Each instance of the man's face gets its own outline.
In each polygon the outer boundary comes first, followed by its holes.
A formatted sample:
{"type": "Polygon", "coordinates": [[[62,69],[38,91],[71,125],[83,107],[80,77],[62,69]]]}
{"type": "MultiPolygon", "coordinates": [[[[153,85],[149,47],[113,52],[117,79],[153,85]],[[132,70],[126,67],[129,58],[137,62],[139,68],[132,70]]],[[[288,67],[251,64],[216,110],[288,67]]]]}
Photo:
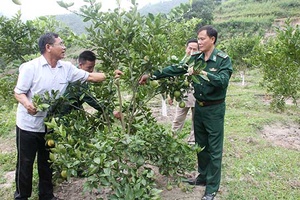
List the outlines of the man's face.
{"type": "Polygon", "coordinates": [[[200,51],[205,53],[209,51],[213,48],[214,48],[214,45],[215,37],[210,37],[207,35],[207,31],[205,30],[204,30],[198,33],[198,39],[199,49],[200,51]]]}
{"type": "Polygon", "coordinates": [[[189,55],[190,55],[194,52],[198,51],[198,43],[194,42],[190,42],[186,47],[186,54],[189,55]]]}
{"type": "Polygon", "coordinates": [[[62,39],[59,37],[57,38],[55,38],[55,42],[54,43],[49,45],[49,52],[51,52],[51,55],[57,59],[58,60],[63,59],[65,56],[66,48],[64,44],[62,39]]]}
{"type": "Polygon", "coordinates": [[[84,70],[90,73],[92,73],[94,71],[95,61],[89,61],[87,60],[83,63],[79,63],[79,65],[80,69],[84,70]]]}

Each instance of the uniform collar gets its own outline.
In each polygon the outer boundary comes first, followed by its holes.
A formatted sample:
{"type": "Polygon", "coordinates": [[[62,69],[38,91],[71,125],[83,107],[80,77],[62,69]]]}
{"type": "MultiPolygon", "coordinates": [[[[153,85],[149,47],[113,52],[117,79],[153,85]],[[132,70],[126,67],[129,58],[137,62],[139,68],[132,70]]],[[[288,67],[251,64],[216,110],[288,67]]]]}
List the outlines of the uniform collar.
{"type": "MultiPolygon", "coordinates": [[[[217,58],[217,55],[218,51],[215,47],[211,54],[208,60],[210,60],[214,62],[216,62],[217,58]]],[[[200,59],[204,60],[205,54],[203,53],[201,53],[198,58],[202,58],[200,59]]]]}

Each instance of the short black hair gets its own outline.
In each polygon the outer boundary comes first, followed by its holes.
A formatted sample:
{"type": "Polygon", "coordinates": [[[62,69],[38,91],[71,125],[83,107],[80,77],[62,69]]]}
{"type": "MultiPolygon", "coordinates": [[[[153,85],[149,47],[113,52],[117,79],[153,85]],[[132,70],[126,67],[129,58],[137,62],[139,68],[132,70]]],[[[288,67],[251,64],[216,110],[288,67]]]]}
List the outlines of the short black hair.
{"type": "Polygon", "coordinates": [[[96,56],[92,51],[86,50],[87,51],[83,51],[82,54],[81,52],[78,58],[78,62],[80,63],[84,63],[86,61],[94,61],[96,60],[96,56]]]}
{"type": "Polygon", "coordinates": [[[215,37],[214,45],[215,43],[216,45],[218,34],[217,30],[212,26],[210,25],[204,25],[206,26],[202,26],[197,32],[197,36],[201,31],[205,30],[207,31],[207,35],[210,37],[215,37]]]}
{"type": "Polygon", "coordinates": [[[57,33],[49,32],[47,33],[46,33],[39,38],[39,43],[38,41],[39,49],[41,54],[44,54],[46,50],[46,44],[53,44],[55,43],[55,39],[59,37],[59,35],[57,33]]]}
{"type": "Polygon", "coordinates": [[[186,42],[186,46],[190,43],[198,43],[198,40],[194,38],[191,39],[190,39],[186,42]]]}

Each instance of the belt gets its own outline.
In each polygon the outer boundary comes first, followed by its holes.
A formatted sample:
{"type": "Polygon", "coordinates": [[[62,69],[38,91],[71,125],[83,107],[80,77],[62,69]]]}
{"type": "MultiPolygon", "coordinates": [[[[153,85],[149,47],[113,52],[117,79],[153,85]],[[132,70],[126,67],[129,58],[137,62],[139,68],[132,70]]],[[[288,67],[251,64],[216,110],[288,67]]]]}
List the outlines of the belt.
{"type": "Polygon", "coordinates": [[[202,107],[214,105],[220,104],[224,102],[224,99],[220,99],[222,100],[210,101],[201,101],[197,100],[198,105],[202,107]]]}

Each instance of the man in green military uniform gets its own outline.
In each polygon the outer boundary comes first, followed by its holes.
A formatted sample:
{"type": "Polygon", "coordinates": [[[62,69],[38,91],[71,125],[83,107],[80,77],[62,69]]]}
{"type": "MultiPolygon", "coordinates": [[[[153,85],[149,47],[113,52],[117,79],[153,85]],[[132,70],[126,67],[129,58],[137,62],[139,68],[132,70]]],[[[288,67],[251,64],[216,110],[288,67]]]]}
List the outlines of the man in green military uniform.
{"type": "MultiPolygon", "coordinates": [[[[172,76],[176,76],[184,74],[188,72],[195,75],[196,79],[193,84],[194,88],[194,95],[196,99],[194,121],[194,127],[195,141],[199,146],[205,148],[197,154],[198,162],[198,170],[199,174],[196,179],[190,180],[187,182],[193,185],[206,185],[205,193],[202,198],[202,200],[213,200],[220,186],[221,174],[221,165],[223,148],[224,128],[225,104],[225,100],[228,84],[233,70],[230,58],[223,52],[215,48],[218,34],[216,30],[211,26],[207,25],[202,27],[198,30],[198,42],[200,52],[193,55],[187,63],[194,63],[194,66],[203,66],[203,69],[198,70],[188,69],[182,65],[165,67],[162,71],[154,71],[152,78],[159,79],[172,76]]],[[[144,84],[149,77],[149,75],[143,75],[139,81],[140,84],[144,84]]]]}

